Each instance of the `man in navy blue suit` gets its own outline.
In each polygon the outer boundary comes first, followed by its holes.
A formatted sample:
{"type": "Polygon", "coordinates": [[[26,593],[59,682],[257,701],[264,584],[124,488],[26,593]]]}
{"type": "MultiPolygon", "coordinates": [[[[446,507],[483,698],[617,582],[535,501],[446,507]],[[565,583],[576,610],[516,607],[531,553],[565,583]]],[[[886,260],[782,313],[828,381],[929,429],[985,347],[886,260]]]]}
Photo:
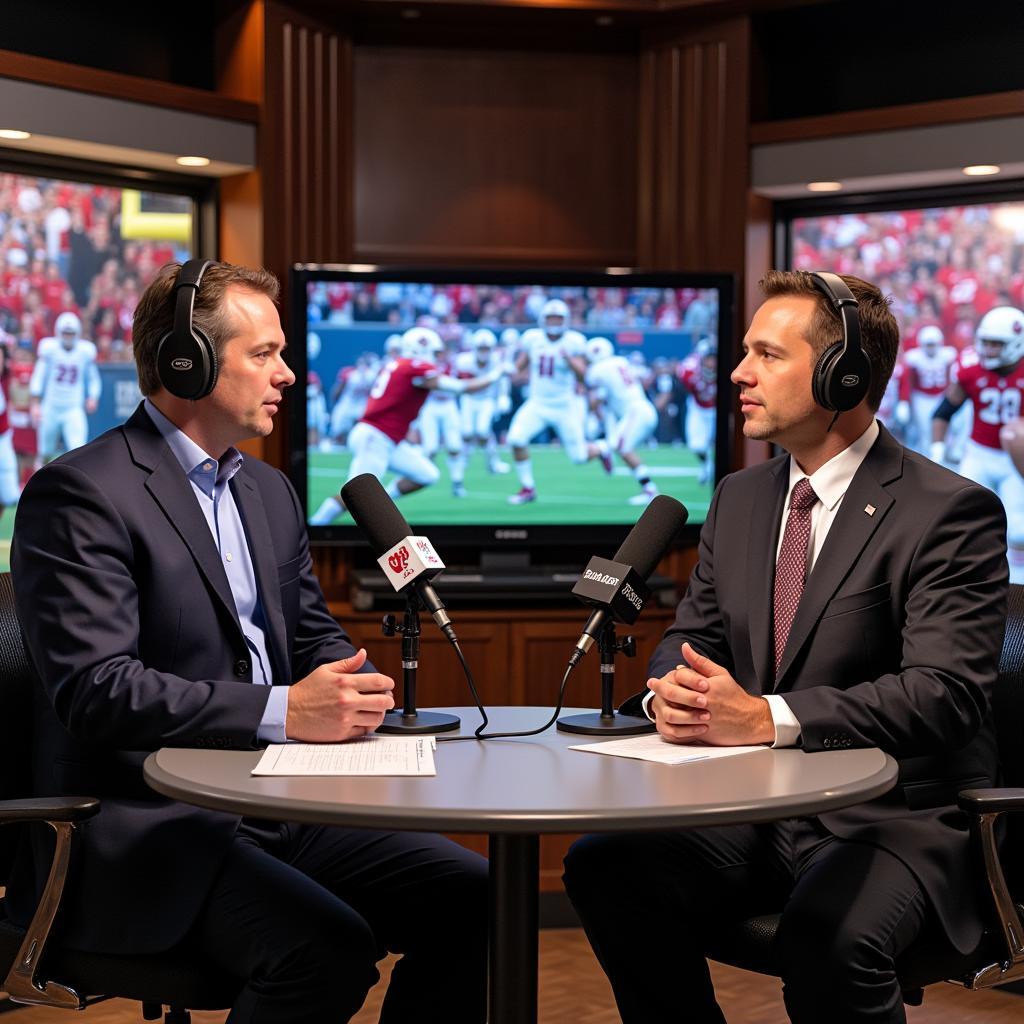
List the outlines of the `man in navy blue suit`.
{"type": "MultiPolygon", "coordinates": [[[[35,703],[35,784],[38,795],[85,793],[102,798],[102,812],[85,827],[62,922],[64,944],[101,953],[155,953],[186,941],[215,969],[244,982],[229,1019],[237,1023],[348,1021],[378,977],[375,963],[388,951],[401,953],[383,1008],[382,1021],[485,1020],[486,861],[437,836],[272,823],[204,810],[159,797],[144,784],[141,768],[147,753],[163,746],[250,749],[265,741],[338,742],[372,732],[393,704],[391,679],[376,672],[329,614],[314,574],[300,504],[283,474],[235,448],[244,439],[268,436],[294,375],[284,359],[285,342],[277,309],[277,280],[266,271],[197,261],[164,269],[145,292],[135,313],[133,345],[144,402],[127,422],[44,468],[30,480],[19,506],[12,560],[19,616],[44,692],[35,703]],[[182,332],[174,311],[187,274],[197,279],[191,324],[208,336],[216,358],[211,391],[197,400],[182,397],[158,351],[167,334],[182,332]]],[[[45,877],[48,853],[40,847],[24,858],[8,895],[13,915],[27,920],[45,877]]]]}

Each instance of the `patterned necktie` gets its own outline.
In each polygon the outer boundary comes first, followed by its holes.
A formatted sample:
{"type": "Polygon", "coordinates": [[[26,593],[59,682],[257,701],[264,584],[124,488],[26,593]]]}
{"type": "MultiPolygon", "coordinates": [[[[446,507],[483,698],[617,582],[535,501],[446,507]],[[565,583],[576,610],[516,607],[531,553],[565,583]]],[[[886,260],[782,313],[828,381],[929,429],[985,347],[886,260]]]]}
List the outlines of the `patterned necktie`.
{"type": "Polygon", "coordinates": [[[818,498],[806,477],[796,483],[792,493],[790,507],[783,540],[777,561],[774,586],[773,607],[775,669],[777,674],[792,623],[803,592],[806,573],[807,553],[811,530],[811,512],[818,498]]]}

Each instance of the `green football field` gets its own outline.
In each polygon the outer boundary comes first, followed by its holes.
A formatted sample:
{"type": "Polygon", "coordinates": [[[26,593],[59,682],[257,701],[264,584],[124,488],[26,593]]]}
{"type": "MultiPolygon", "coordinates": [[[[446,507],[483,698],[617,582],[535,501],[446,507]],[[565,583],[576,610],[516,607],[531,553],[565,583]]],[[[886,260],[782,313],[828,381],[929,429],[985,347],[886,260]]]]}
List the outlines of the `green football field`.
{"type": "MultiPolygon", "coordinates": [[[[401,500],[402,513],[412,522],[425,525],[491,524],[495,525],[582,524],[627,524],[635,522],[644,508],[627,503],[639,490],[629,470],[618,461],[611,476],[606,475],[597,459],[581,466],[571,464],[559,446],[531,448],[538,499],[524,506],[510,506],[506,499],[519,489],[517,474],[491,475],[487,470],[484,456],[478,451],[470,456],[465,477],[467,496],[458,500],[452,497],[445,455],[437,457],[442,476],[437,484],[401,500]]],[[[701,522],[706,516],[712,487],[698,483],[699,463],[694,454],[683,448],[662,446],[642,452],[660,492],[670,494],[683,502],[689,512],[689,522],[701,522]]],[[[310,481],[309,508],[315,510],[325,496],[336,494],[345,480],[351,456],[347,451],[309,452],[310,481]]],[[[10,507],[0,517],[0,571],[7,571],[15,509],[10,507]]],[[[351,523],[345,516],[338,522],[351,523]]]]}
{"type": "MultiPolygon", "coordinates": [[[[436,458],[442,476],[437,484],[402,499],[401,510],[408,520],[421,525],[484,524],[488,525],[591,524],[634,523],[644,508],[628,502],[640,490],[630,470],[617,459],[613,475],[606,475],[598,459],[579,466],[571,463],[559,446],[535,446],[530,449],[538,500],[521,506],[509,505],[508,498],[520,489],[514,469],[503,475],[489,474],[484,455],[477,450],[469,457],[465,477],[466,497],[454,499],[444,453],[436,458]]],[[[704,521],[713,488],[698,482],[700,464],[694,454],[681,447],[661,446],[643,450],[642,455],[660,492],[674,496],[687,507],[691,523],[704,521]]],[[[309,512],[314,512],[326,496],[336,495],[346,479],[351,455],[346,451],[309,450],[309,512]]],[[[346,515],[336,522],[352,523],[346,515]]]]}

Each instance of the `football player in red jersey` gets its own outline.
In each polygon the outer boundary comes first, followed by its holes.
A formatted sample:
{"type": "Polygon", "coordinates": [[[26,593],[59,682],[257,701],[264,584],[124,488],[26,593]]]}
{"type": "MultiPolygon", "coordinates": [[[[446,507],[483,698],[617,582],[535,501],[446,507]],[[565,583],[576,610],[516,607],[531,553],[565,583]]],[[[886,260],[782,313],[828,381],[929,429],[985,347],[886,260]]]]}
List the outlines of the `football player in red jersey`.
{"type": "MultiPolygon", "coordinates": [[[[381,478],[389,471],[397,474],[386,489],[391,498],[395,499],[435,483],[439,477],[439,470],[420,448],[408,442],[405,437],[431,391],[442,390],[456,394],[476,392],[490,386],[501,372],[501,367],[486,376],[461,380],[442,373],[436,365],[421,354],[443,349],[443,344],[435,331],[425,327],[413,327],[403,335],[403,356],[387,361],[374,382],[364,414],[348,435],[348,446],[353,454],[347,480],[366,472],[381,478]]],[[[328,525],[345,511],[339,496],[326,498],[308,522],[313,525],[328,525]]]]}
{"type": "Polygon", "coordinates": [[[679,370],[679,379],[688,396],[686,411],[686,444],[697,456],[701,463],[699,482],[704,485],[710,481],[713,465],[717,387],[717,343],[712,337],[703,337],[696,345],[693,358],[689,358],[682,363],[679,370]]]}
{"type": "Polygon", "coordinates": [[[946,435],[951,415],[969,399],[974,409],[973,428],[960,469],[962,474],[996,492],[1002,500],[1007,514],[1007,540],[1011,582],[1024,583],[1024,481],[999,439],[1003,428],[1019,419],[1024,411],[1024,312],[1013,307],[999,306],[986,313],[977,327],[974,350],[963,351],[954,370],[954,379],[934,415],[932,457],[938,461],[944,458],[946,435]]]}

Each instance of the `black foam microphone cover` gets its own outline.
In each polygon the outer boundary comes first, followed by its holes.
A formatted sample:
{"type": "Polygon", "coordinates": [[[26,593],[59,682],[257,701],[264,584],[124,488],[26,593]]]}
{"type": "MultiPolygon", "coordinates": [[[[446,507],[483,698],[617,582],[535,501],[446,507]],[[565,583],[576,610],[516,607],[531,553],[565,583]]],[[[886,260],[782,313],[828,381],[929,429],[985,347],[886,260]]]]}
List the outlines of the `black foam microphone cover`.
{"type": "Polygon", "coordinates": [[[673,540],[688,518],[688,511],[682,503],[668,495],[656,495],[649,504],[614,556],[613,561],[631,566],[644,581],[649,577],[660,560],[667,552],[673,540]]]}
{"type": "Polygon", "coordinates": [[[342,501],[365,536],[375,554],[381,556],[404,538],[412,535],[412,529],[393,501],[387,494],[377,477],[372,474],[364,473],[348,481],[341,489],[342,501]]]}

